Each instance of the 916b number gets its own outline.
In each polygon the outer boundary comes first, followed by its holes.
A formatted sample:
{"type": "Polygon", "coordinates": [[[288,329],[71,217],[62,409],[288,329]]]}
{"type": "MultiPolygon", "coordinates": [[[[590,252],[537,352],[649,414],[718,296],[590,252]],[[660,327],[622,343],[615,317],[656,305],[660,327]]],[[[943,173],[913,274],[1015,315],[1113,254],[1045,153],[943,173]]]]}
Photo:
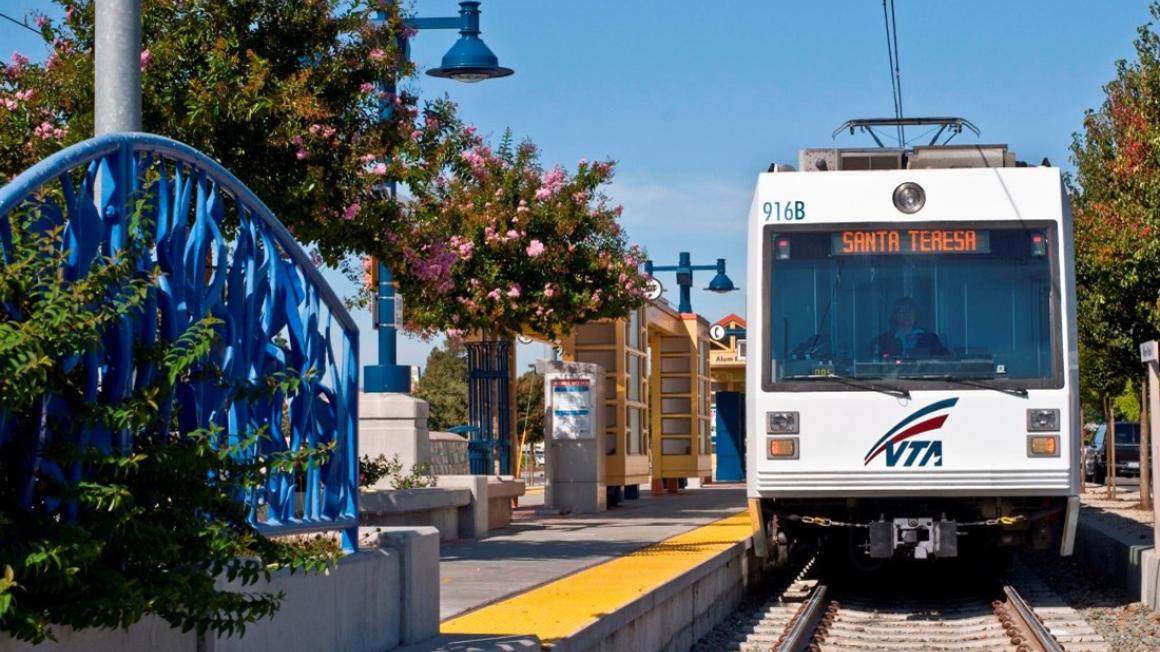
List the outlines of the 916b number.
{"type": "Polygon", "coordinates": [[[783,222],[788,221],[800,221],[805,219],[806,215],[806,209],[804,201],[793,201],[781,202],[775,201],[773,202],[764,202],[762,208],[765,218],[764,222],[775,221],[783,222]]]}

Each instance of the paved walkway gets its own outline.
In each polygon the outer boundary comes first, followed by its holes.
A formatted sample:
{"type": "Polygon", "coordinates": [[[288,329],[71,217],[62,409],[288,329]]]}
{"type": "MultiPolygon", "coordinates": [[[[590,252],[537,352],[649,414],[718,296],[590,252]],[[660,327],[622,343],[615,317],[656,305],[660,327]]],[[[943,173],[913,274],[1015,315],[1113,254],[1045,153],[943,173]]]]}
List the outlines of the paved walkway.
{"type": "Polygon", "coordinates": [[[624,502],[624,506],[601,514],[545,517],[535,517],[534,512],[526,507],[519,509],[511,527],[482,540],[443,543],[441,547],[440,582],[440,616],[443,620],[637,550],[745,510],[745,489],[743,485],[731,484],[684,490],[680,493],[655,496],[643,491],[641,500],[624,502]]]}

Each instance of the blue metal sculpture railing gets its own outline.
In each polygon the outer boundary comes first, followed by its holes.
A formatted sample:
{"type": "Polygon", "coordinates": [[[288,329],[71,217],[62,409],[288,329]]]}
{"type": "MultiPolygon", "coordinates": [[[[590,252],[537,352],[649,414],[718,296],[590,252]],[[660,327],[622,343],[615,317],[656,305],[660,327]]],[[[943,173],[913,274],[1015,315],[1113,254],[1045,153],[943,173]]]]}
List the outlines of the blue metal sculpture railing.
{"type": "MultiPolygon", "coordinates": [[[[150,373],[147,362],[134,362],[133,343],[173,342],[205,315],[217,317],[222,344],[208,354],[224,378],[193,380],[179,386],[162,410],[176,410],[180,433],[217,427],[234,439],[262,428],[269,433],[244,454],[300,453],[332,446],[321,463],[312,464],[303,475],[269,469],[264,487],[245,497],[253,524],[267,536],[320,531],[341,531],[344,550],[357,548],[358,496],[357,410],[358,395],[358,331],[351,316],[291,235],[257,196],[220,165],[186,145],[153,134],[123,133],[102,136],[74,145],[40,162],[0,189],[0,218],[29,204],[63,226],[69,254],[66,278],[82,276],[98,255],[114,255],[126,246],[126,226],[133,201],[145,201],[143,212],[153,218],[154,259],[140,261],[141,269],[160,268],[163,273],[150,291],[148,308],[132,323],[129,317],[105,337],[103,350],[91,352],[85,362],[101,385],[102,396],[114,399],[150,373]],[[300,379],[297,392],[242,399],[228,388],[255,383],[280,372],[300,379]],[[341,341],[341,358],[335,355],[334,339],[341,341]]],[[[79,434],[90,444],[127,447],[126,433],[88,432],[79,434]]],[[[1,431],[11,425],[0,425],[0,442],[14,433],[1,431]]],[[[74,518],[63,505],[62,518],[74,518]]]]}

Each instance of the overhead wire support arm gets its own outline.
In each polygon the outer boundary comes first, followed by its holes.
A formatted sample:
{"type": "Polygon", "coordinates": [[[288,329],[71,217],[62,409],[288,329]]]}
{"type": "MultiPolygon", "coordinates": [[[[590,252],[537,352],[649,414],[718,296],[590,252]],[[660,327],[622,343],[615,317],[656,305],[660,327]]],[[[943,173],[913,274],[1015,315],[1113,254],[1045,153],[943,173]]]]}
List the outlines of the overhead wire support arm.
{"type": "Polygon", "coordinates": [[[832,132],[832,138],[836,138],[838,134],[848,130],[852,135],[859,131],[870,134],[879,147],[886,147],[872,129],[876,127],[932,126],[940,128],[929,144],[934,145],[938,137],[949,130],[950,134],[947,142],[965,128],[978,136],[981,132],[975,125],[968,120],[958,117],[917,117],[915,118],[878,118],[856,119],[845,122],[832,132]]]}

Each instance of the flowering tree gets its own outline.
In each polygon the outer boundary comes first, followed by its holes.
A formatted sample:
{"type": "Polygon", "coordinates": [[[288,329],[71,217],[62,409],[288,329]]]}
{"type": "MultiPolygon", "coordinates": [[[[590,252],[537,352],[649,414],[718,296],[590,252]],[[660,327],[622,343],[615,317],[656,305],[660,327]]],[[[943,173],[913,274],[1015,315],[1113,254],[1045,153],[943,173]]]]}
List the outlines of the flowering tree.
{"type": "MultiPolygon", "coordinates": [[[[532,145],[490,151],[444,99],[421,104],[413,94],[386,94],[387,83],[413,75],[413,65],[401,59],[396,42],[408,33],[396,3],[373,0],[221,0],[214,2],[143,0],[143,128],[191,144],[222,163],[258,194],[302,242],[317,248],[320,263],[346,264],[353,253],[388,261],[405,297],[408,327],[426,336],[445,328],[506,334],[528,327],[547,333],[565,331],[573,322],[619,315],[640,302],[639,251],[628,248],[615,222],[620,209],[610,206],[599,190],[612,176],[612,163],[581,163],[574,175],[541,168],[532,145]],[[393,179],[414,199],[406,207],[383,189],[393,179]],[[386,13],[385,23],[372,20],[379,9],[386,13]]],[[[93,126],[93,6],[89,0],[56,0],[66,11],[59,25],[42,16],[35,20],[52,52],[40,65],[17,53],[0,68],[0,183],[60,148],[88,137],[93,126]]]]}
{"type": "Polygon", "coordinates": [[[622,207],[611,205],[602,190],[614,173],[611,161],[581,162],[571,176],[561,167],[543,170],[535,147],[527,142],[513,148],[509,132],[495,152],[468,130],[473,146],[462,153],[451,178],[439,178],[416,192],[414,218],[388,235],[402,253],[400,288],[407,301],[405,315],[408,329],[425,335],[444,329],[507,336],[525,329],[552,336],[569,331],[573,323],[620,316],[643,303],[644,279],[637,270],[646,257],[637,246],[628,246],[616,221],[622,207]]]}
{"type": "MultiPolygon", "coordinates": [[[[384,3],[385,23],[373,20],[378,2],[326,0],[224,0],[213,2],[142,0],[144,50],[141,55],[144,129],[186,142],[222,163],[258,194],[301,241],[315,245],[326,263],[338,264],[350,251],[389,255],[393,253],[382,236],[402,218],[398,202],[382,190],[387,177],[420,188],[439,175],[469,143],[449,101],[434,101],[421,106],[414,94],[386,94],[384,83],[411,76],[414,67],[402,60],[395,43],[405,29],[397,3],[384,3]]],[[[93,76],[94,8],[89,0],[55,0],[66,10],[60,24],[41,16],[35,20],[52,53],[39,65],[18,53],[0,67],[0,183],[59,148],[91,136],[93,127],[93,76]]]]}
{"type": "MultiPolygon", "coordinates": [[[[1140,28],[1136,43],[1137,61],[1117,63],[1117,77],[1105,87],[1106,99],[1102,107],[1085,115],[1083,134],[1077,134],[1072,150],[1077,168],[1072,191],[1075,221],[1078,310],[1083,388],[1087,404],[1097,408],[1121,393],[1129,376],[1141,373],[1136,350],[1138,342],[1156,338],[1160,321],[1160,243],[1155,236],[1160,233],[1160,93],[1160,38],[1148,24],[1140,28]]],[[[1152,15],[1160,18],[1160,4],[1152,4],[1152,15]]]]}

